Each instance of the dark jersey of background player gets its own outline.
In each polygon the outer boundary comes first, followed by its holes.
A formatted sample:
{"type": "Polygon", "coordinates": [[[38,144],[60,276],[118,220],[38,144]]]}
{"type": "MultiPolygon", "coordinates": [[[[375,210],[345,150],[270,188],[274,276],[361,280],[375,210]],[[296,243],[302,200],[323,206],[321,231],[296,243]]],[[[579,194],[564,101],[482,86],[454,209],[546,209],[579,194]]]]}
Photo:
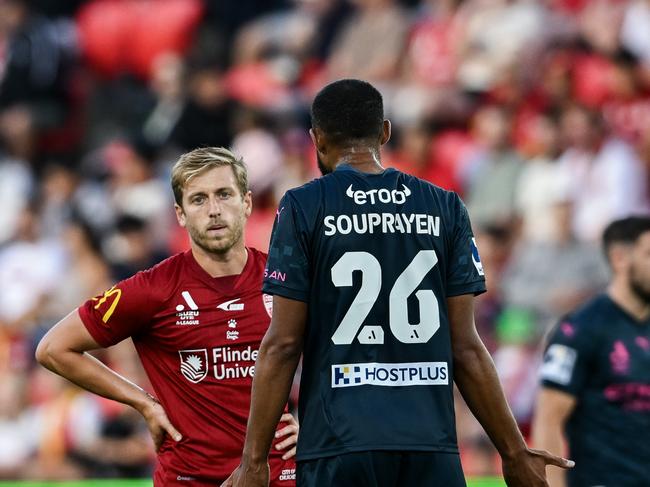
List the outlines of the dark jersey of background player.
{"type": "Polygon", "coordinates": [[[390,121],[384,120],[382,94],[362,80],[339,80],[323,88],[312,103],[312,136],[323,178],[287,193],[278,208],[263,288],[273,295],[274,314],[257,359],[249,421],[241,464],[224,486],[259,487],[267,484],[266,458],[273,436],[272,424],[281,414],[300,355],[305,351],[299,411],[304,423],[300,438],[297,484],[301,486],[386,486],[405,485],[461,487],[465,485],[456,448],[452,395],[452,378],[503,456],[504,473],[511,486],[543,485],[545,464],[569,465],[562,459],[528,449],[505,402],[492,361],[476,332],[473,316],[473,296],[485,290],[482,270],[465,208],[456,195],[398,171],[382,168],[379,148],[390,138],[390,121]]]}
{"type": "Polygon", "coordinates": [[[343,163],[333,173],[288,192],[281,201],[273,231],[263,291],[308,303],[310,311],[305,336],[299,410],[302,427],[297,458],[303,460],[355,451],[376,450],[417,450],[457,452],[453,400],[452,361],[446,297],[464,294],[477,294],[485,290],[485,280],[465,208],[456,194],[390,168],[379,174],[362,173],[343,163]]]}
{"type": "Polygon", "coordinates": [[[542,386],[539,393],[533,427],[533,437],[536,444],[550,450],[562,451],[565,437],[571,454],[576,461],[576,468],[565,476],[554,475],[550,483],[551,487],[590,487],[595,485],[625,487],[650,485],[650,395],[650,216],[637,216],[614,221],[606,229],[603,236],[603,246],[612,270],[612,278],[606,293],[597,297],[561,321],[551,334],[541,370],[542,386]]]}
{"type": "Polygon", "coordinates": [[[650,376],[650,320],[639,321],[606,295],[601,295],[562,321],[555,329],[550,339],[541,372],[542,386],[562,391],[579,398],[577,406],[568,418],[565,427],[571,458],[576,461],[576,468],[566,474],[570,486],[631,486],[650,485],[650,376]]]}

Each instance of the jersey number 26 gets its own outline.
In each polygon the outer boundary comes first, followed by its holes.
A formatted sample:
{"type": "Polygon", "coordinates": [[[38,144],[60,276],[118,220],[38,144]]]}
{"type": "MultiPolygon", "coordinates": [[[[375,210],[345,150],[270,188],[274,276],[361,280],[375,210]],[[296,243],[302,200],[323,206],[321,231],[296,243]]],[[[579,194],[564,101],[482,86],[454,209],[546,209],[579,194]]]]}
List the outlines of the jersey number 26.
{"type": "MultiPolygon", "coordinates": [[[[362,275],[361,287],[340,324],[331,338],[334,344],[341,345],[351,344],[361,328],[358,339],[361,344],[384,344],[384,333],[382,325],[362,325],[380,294],[382,283],[382,271],[380,262],[371,253],[356,251],[345,253],[331,269],[332,282],[337,287],[348,287],[353,285],[353,271],[361,271],[362,275]]],[[[434,292],[428,289],[418,290],[415,294],[419,302],[420,322],[415,324],[409,323],[407,300],[438,261],[435,250],[421,250],[395,281],[389,295],[389,323],[391,331],[397,340],[404,343],[427,343],[440,327],[439,305],[434,292]]]]}

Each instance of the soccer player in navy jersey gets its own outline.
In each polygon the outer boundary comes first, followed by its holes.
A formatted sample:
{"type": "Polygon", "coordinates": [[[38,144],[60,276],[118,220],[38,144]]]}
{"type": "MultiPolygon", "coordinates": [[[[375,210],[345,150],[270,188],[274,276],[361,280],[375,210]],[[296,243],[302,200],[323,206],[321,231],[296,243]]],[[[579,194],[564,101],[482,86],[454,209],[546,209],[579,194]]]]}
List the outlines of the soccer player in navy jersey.
{"type": "Polygon", "coordinates": [[[274,295],[274,315],[258,356],[246,441],[241,464],[225,485],[240,487],[267,486],[268,476],[266,457],[301,354],[303,358],[299,403],[298,485],[306,487],[465,486],[455,434],[453,387],[454,381],[502,456],[507,485],[522,487],[544,486],[546,464],[569,467],[568,461],[544,452],[528,449],[507,406],[490,357],[477,334],[473,316],[473,297],[485,291],[483,270],[466,209],[456,194],[381,164],[380,148],[390,137],[390,123],[383,118],[382,96],[371,84],[358,80],[340,80],[325,87],[312,102],[312,136],[323,176],[299,188],[288,191],[280,203],[273,230],[263,290],[274,295]]]}
{"type": "MultiPolygon", "coordinates": [[[[272,311],[271,297],[261,292],[266,254],[244,246],[244,227],[253,206],[244,163],[225,148],[200,148],[181,156],[172,171],[172,186],[178,223],[189,232],[191,249],[171,257],[151,268],[117,284],[100,296],[90,299],[52,328],[39,344],[36,354],[38,361],[49,369],[90,391],[133,407],[145,418],[155,443],[158,456],[153,482],[156,487],[177,485],[198,487],[219,485],[237,465],[243,444],[250,399],[250,389],[260,342],[269,324],[272,311]],[[112,345],[131,337],[156,395],[156,399],[84,352],[112,345]]],[[[298,427],[286,409],[275,437],[280,439],[270,456],[271,484],[276,487],[295,486],[294,446],[298,427]]]]}
{"type": "Polygon", "coordinates": [[[567,473],[555,472],[548,478],[551,487],[590,487],[595,486],[618,487],[637,487],[650,485],[650,353],[650,216],[634,216],[612,222],[604,231],[603,246],[612,271],[612,280],[607,290],[561,320],[550,336],[541,369],[542,388],[539,392],[533,426],[533,438],[536,445],[557,453],[563,452],[566,437],[570,454],[576,461],[576,468],[567,473]]]}

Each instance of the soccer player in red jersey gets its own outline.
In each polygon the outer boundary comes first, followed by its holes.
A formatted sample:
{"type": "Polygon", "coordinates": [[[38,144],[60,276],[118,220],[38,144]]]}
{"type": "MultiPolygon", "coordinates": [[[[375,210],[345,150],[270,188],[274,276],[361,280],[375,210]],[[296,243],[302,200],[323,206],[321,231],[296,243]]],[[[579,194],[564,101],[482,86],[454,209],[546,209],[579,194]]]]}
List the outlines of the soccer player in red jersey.
{"type": "MultiPolygon", "coordinates": [[[[244,245],[244,226],[253,206],[244,164],[229,151],[221,148],[200,148],[181,156],[171,172],[177,222],[190,233],[191,250],[173,256],[153,267],[117,284],[100,296],[91,299],[63,319],[45,335],[36,351],[37,360],[47,368],[92,392],[134,407],[146,420],[157,449],[157,462],[154,478],[155,487],[219,485],[238,464],[245,435],[255,363],[261,340],[269,325],[271,314],[271,298],[261,293],[266,254],[244,245]],[[157,397],[153,397],[85,352],[117,343],[131,337],[157,397]]],[[[279,439],[269,459],[273,487],[295,486],[295,464],[293,458],[297,436],[297,424],[286,408],[275,436],[279,439]]]]}

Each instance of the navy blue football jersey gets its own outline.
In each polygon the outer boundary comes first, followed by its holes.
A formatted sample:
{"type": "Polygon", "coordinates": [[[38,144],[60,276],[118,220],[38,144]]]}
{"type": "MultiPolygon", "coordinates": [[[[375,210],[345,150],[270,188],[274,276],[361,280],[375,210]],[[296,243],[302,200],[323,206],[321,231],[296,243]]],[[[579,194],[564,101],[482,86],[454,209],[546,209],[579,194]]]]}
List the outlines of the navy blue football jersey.
{"type": "Polygon", "coordinates": [[[610,486],[623,487],[636,487],[650,485],[650,364],[650,321],[639,322],[621,308],[608,295],[601,295],[561,321],[554,330],[547,346],[541,371],[542,385],[563,391],[576,397],[576,406],[565,426],[571,459],[576,462],[576,467],[567,471],[568,484],[572,487],[610,486]]]}
{"type": "Polygon", "coordinates": [[[380,174],[365,174],[343,164],[332,173],[286,193],[280,203],[272,234],[263,292],[308,302],[308,322],[306,327],[299,404],[301,428],[297,459],[304,460],[363,450],[412,450],[457,452],[452,385],[452,359],[446,297],[464,294],[479,294],[485,290],[483,271],[467,212],[458,195],[391,168],[380,174]]]}

